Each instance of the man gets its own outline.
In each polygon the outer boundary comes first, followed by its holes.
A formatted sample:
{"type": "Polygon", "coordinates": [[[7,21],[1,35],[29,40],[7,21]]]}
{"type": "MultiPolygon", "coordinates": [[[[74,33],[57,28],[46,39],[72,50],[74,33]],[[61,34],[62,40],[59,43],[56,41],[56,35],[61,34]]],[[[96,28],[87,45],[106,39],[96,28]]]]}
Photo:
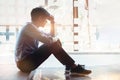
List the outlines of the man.
{"type": "Polygon", "coordinates": [[[52,54],[66,67],[66,71],[69,70],[71,71],[71,73],[81,74],[85,74],[86,75],[91,73],[91,71],[89,70],[84,69],[81,65],[76,65],[74,60],[67,54],[61,46],[60,40],[54,40],[52,36],[44,33],[39,30],[38,28],[40,27],[44,27],[46,23],[46,20],[50,20],[52,24],[53,22],[54,24],[54,17],[49,14],[44,8],[40,7],[35,7],[31,12],[31,22],[26,24],[22,29],[19,35],[16,46],[15,55],[15,59],[17,66],[21,71],[26,72],[31,72],[31,71],[36,69],[39,66],[52,54]],[[38,42],[42,42],[44,44],[39,47],[38,46],[38,42]]]}

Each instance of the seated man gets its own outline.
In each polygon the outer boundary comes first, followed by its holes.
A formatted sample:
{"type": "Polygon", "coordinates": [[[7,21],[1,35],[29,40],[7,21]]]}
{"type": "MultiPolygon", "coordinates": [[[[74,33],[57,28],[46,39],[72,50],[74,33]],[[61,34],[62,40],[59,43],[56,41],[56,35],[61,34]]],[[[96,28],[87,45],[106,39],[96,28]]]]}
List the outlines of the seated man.
{"type": "Polygon", "coordinates": [[[44,27],[45,23],[46,25],[46,20],[50,20],[52,24],[53,22],[54,24],[54,17],[49,14],[44,8],[40,7],[35,7],[31,12],[31,22],[26,24],[21,30],[19,34],[19,35],[16,46],[15,53],[15,59],[17,66],[21,71],[26,72],[31,72],[31,71],[36,69],[39,66],[52,54],[66,67],[66,71],[69,70],[71,71],[71,73],[81,74],[85,74],[86,75],[91,73],[91,70],[86,70],[85,68],[78,64],[79,65],[76,65],[74,60],[69,56],[61,46],[60,40],[54,40],[52,36],[44,33],[37,28],[42,27],[44,27]],[[39,47],[38,48],[38,43],[41,42],[44,44],[39,47]]]}

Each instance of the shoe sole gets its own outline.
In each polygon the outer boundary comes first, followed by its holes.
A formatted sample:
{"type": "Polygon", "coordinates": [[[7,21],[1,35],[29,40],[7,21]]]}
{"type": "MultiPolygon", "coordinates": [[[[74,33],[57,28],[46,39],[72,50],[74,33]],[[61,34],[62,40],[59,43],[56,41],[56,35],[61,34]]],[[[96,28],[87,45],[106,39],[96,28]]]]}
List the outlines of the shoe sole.
{"type": "Polygon", "coordinates": [[[90,74],[91,73],[86,74],[78,73],[72,73],[69,75],[74,76],[86,76],[90,74]]]}

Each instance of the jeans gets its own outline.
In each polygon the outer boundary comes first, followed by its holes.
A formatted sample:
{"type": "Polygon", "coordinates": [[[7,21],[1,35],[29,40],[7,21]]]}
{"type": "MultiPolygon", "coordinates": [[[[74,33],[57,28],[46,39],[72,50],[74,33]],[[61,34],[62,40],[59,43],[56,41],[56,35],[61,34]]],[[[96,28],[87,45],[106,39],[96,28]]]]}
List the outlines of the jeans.
{"type": "Polygon", "coordinates": [[[21,71],[25,72],[29,72],[35,69],[41,65],[52,53],[63,65],[70,66],[72,66],[75,62],[65,51],[61,46],[56,43],[58,42],[55,42],[49,45],[45,44],[44,44],[37,49],[37,50],[33,52],[33,54],[28,55],[26,58],[21,61],[19,61],[17,62],[17,66],[21,71]]]}

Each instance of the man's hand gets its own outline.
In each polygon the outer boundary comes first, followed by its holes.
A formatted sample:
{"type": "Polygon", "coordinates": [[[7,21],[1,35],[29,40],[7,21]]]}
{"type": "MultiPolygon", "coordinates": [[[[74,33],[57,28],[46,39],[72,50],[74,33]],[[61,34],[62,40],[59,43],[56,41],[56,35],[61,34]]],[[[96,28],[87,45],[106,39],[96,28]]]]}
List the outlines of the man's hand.
{"type": "Polygon", "coordinates": [[[52,24],[54,23],[54,16],[50,15],[48,18],[48,21],[49,19],[52,24]]]}
{"type": "Polygon", "coordinates": [[[59,38],[57,41],[57,44],[61,46],[62,48],[62,44],[59,38]]]}
{"type": "Polygon", "coordinates": [[[58,45],[62,46],[62,44],[60,40],[61,39],[55,38],[53,38],[53,42],[57,42],[58,45]]]}

